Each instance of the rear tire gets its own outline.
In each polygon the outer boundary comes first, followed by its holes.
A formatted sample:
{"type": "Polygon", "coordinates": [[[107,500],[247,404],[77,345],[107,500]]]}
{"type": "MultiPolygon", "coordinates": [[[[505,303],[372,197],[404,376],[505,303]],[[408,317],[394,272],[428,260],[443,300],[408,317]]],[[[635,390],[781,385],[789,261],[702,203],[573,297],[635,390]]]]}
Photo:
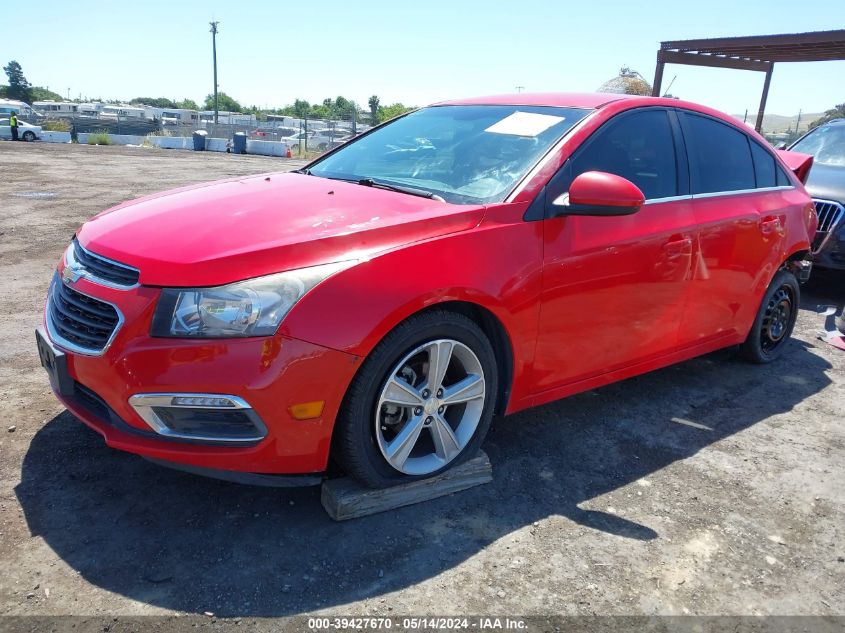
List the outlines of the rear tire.
{"type": "Polygon", "coordinates": [[[34,133],[31,131],[28,131],[24,132],[22,137],[24,141],[29,142],[30,142],[34,141],[36,137],[34,133]]]}
{"type": "Polygon", "coordinates": [[[761,364],[770,363],[782,354],[791,336],[797,318],[800,299],[800,286],[794,275],[787,270],[780,270],[775,276],[765,294],[750,332],[740,351],[743,357],[752,362],[761,364]]]}
{"type": "Polygon", "coordinates": [[[492,346],[481,329],[466,316],[443,310],[435,310],[413,316],[392,330],[370,353],[350,385],[338,416],[333,439],[332,455],[344,471],[366,486],[380,488],[434,476],[464,461],[475,453],[482,443],[491,423],[497,392],[497,368],[492,346]],[[445,359],[445,366],[438,370],[438,359],[445,359]]]}

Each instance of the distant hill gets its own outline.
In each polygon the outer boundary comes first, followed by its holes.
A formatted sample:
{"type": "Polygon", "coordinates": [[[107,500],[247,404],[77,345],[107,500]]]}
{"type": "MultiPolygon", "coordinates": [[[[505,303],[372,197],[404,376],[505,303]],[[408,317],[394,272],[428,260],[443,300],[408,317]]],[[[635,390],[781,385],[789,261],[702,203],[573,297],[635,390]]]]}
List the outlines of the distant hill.
{"type": "MultiPolygon", "coordinates": [[[[764,133],[782,133],[790,130],[794,130],[798,118],[797,114],[789,116],[768,113],[764,115],[762,128],[764,133]]],[[[811,123],[823,115],[825,113],[802,113],[799,126],[799,132],[806,131],[811,123]]],[[[747,122],[753,126],[756,121],[756,113],[749,112],[747,122]]],[[[745,115],[743,114],[734,114],[733,117],[742,121],[745,115]]]]}

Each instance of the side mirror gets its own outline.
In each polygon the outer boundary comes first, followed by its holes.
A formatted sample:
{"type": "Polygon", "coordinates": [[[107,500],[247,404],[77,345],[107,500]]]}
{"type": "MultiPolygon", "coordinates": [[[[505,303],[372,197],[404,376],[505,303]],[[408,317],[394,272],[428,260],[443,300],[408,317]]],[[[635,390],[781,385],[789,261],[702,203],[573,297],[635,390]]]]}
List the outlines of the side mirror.
{"type": "Polygon", "coordinates": [[[788,146],[786,142],[780,142],[775,148],[775,149],[780,150],[786,150],[788,146]]]}
{"type": "Polygon", "coordinates": [[[553,201],[554,215],[616,216],[629,215],[637,212],[645,202],[644,194],[635,184],[618,175],[596,171],[589,171],[581,174],[574,179],[568,191],[553,201]]]}

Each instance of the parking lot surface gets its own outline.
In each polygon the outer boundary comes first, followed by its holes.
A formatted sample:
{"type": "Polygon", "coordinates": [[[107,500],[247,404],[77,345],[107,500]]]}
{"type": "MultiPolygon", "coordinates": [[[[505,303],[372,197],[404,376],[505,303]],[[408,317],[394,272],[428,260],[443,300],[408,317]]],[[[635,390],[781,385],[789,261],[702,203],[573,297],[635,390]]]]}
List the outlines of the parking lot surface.
{"type": "Polygon", "coordinates": [[[432,614],[845,614],[845,355],[815,338],[824,320],[813,310],[818,303],[845,303],[845,275],[817,274],[805,288],[795,339],[781,360],[767,366],[746,365],[727,350],[496,421],[485,445],[494,468],[494,483],[424,504],[345,523],[332,523],[319,504],[319,489],[265,489],[218,482],[166,469],[106,447],[100,437],[65,412],[52,395],[35,350],[34,337],[52,270],[77,226],[91,215],[120,201],[171,187],[230,176],[290,169],[302,163],[281,159],[134,148],[0,143],[0,263],[3,275],[0,320],[0,615],[203,614],[245,617],[314,613],[369,615],[432,614]]]}

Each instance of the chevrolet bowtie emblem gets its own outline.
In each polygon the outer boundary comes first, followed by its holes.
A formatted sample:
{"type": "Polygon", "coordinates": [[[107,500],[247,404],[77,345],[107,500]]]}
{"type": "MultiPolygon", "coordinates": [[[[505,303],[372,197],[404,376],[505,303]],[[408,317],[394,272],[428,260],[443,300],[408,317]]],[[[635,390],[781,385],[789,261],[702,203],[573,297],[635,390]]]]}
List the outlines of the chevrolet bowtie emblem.
{"type": "Polygon", "coordinates": [[[70,265],[66,265],[61,275],[62,281],[67,285],[76,282],[82,275],[83,270],[78,270],[70,265]]]}

